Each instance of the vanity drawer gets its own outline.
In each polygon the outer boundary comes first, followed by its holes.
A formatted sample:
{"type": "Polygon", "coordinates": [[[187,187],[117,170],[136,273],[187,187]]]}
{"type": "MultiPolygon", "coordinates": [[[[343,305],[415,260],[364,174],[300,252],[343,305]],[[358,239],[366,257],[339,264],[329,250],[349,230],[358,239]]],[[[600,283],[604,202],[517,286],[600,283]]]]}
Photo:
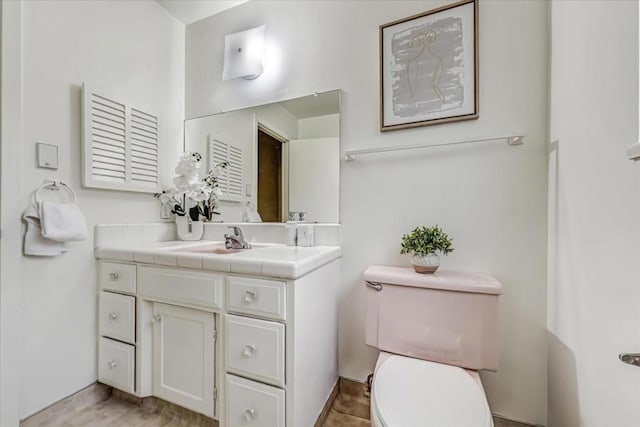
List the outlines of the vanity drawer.
{"type": "Polygon", "coordinates": [[[279,323],[231,315],[226,315],[226,341],[227,371],[279,386],[285,386],[285,326],[279,323]]]}
{"type": "Polygon", "coordinates": [[[99,285],[101,289],[121,292],[132,293],[136,292],[136,265],[107,262],[102,261],[99,266],[99,285]]]}
{"type": "Polygon", "coordinates": [[[146,267],[140,267],[138,271],[138,290],[139,294],[147,297],[156,298],[174,303],[181,303],[212,308],[222,308],[223,275],[208,272],[204,272],[146,267]]]}
{"type": "Polygon", "coordinates": [[[135,352],[135,347],[133,346],[102,337],[99,342],[99,353],[98,362],[99,366],[98,373],[98,378],[100,382],[109,385],[126,392],[134,393],[135,352]]]}
{"type": "Polygon", "coordinates": [[[227,305],[229,311],[282,320],[286,320],[286,283],[284,282],[232,276],[227,278],[227,305]]]}
{"type": "Polygon", "coordinates": [[[135,342],[135,297],[123,295],[104,291],[100,293],[99,314],[100,312],[99,327],[100,335],[134,344],[135,342]]]}
{"type": "Polygon", "coordinates": [[[278,427],[285,427],[285,394],[284,390],[227,374],[226,379],[226,425],[233,426],[278,427]]]}

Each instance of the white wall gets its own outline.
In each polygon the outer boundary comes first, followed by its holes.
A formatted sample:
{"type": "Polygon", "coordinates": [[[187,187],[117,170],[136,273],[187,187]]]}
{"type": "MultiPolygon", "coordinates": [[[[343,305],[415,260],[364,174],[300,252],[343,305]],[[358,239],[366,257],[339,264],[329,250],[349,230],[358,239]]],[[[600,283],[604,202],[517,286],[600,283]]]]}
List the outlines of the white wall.
{"type": "Polygon", "coordinates": [[[340,123],[340,114],[331,114],[327,115],[300,119],[298,122],[298,130],[299,138],[324,138],[339,137],[340,123]]]}
{"type": "MultiPolygon", "coordinates": [[[[241,110],[222,114],[218,114],[189,121],[185,125],[185,151],[197,152],[203,155],[203,164],[200,173],[201,177],[207,172],[210,161],[208,153],[207,141],[209,137],[225,142],[242,150],[243,160],[243,183],[253,184],[256,179],[254,171],[255,170],[256,144],[257,136],[255,131],[256,125],[256,114],[251,110],[241,110]]],[[[243,207],[247,201],[252,201],[255,207],[256,202],[255,191],[252,197],[241,197],[236,201],[220,200],[220,207],[217,211],[222,213],[214,219],[228,222],[241,222],[243,207]]]]}
{"type": "Polygon", "coordinates": [[[289,211],[306,213],[305,220],[310,221],[340,223],[339,211],[340,177],[340,146],[338,137],[332,138],[311,138],[291,140],[289,144],[289,175],[290,179],[289,188],[289,211]]]}
{"type": "Polygon", "coordinates": [[[546,186],[547,94],[547,1],[481,1],[480,6],[480,120],[386,133],[378,132],[378,25],[442,5],[444,1],[273,2],[263,1],[250,2],[187,27],[186,110],[189,117],[338,88],[342,88],[341,144],[346,149],[445,141],[522,132],[526,137],[526,145],[512,148],[501,142],[418,152],[380,155],[341,165],[341,220],[343,224],[343,258],[340,321],[340,375],[363,380],[373,367],[377,352],[364,345],[364,316],[362,272],[370,263],[409,264],[409,258],[398,255],[401,235],[420,224],[440,224],[453,238],[456,251],[444,260],[444,267],[491,272],[505,284],[501,305],[501,371],[482,375],[493,411],[513,418],[544,424],[546,420],[546,186]],[[256,80],[221,81],[224,35],[264,24],[267,28],[268,69],[256,80]]]}
{"type": "Polygon", "coordinates": [[[258,123],[277,133],[280,136],[288,140],[297,138],[299,130],[298,129],[299,123],[296,117],[291,114],[286,108],[279,104],[272,104],[264,106],[257,107],[253,110],[256,112],[258,123]]]}
{"type": "Polygon", "coordinates": [[[299,140],[293,141],[290,145],[291,191],[291,211],[307,212],[306,219],[310,221],[331,222],[340,223],[339,205],[340,183],[340,114],[330,114],[321,116],[299,119],[298,124],[299,140]]]}
{"type": "Polygon", "coordinates": [[[549,427],[577,426],[588,427],[610,426],[629,427],[640,425],[640,369],[622,364],[617,357],[620,352],[636,352],[640,350],[640,288],[637,281],[640,273],[640,164],[626,160],[625,149],[638,140],[638,1],[553,1],[552,5],[551,140],[558,140],[557,147],[550,152],[549,208],[550,248],[550,279],[548,297],[549,355],[549,427]]]}
{"type": "Polygon", "coordinates": [[[0,243],[0,426],[14,427],[18,425],[22,369],[21,363],[22,333],[21,326],[22,299],[21,284],[19,279],[21,251],[20,243],[21,231],[17,225],[20,221],[21,201],[15,195],[21,187],[22,155],[22,144],[14,142],[22,140],[22,61],[20,24],[22,19],[21,5],[17,2],[0,2],[1,18],[0,54],[1,62],[0,88],[1,92],[0,121],[1,166],[0,213],[2,236],[0,243]]]}
{"type": "MultiPolygon", "coordinates": [[[[184,27],[154,1],[117,2],[109,1],[26,1],[22,3],[24,140],[11,142],[22,145],[22,165],[12,197],[24,208],[31,192],[47,177],[61,179],[76,190],[80,206],[85,213],[90,233],[96,223],[113,222],[153,221],[159,218],[159,205],[152,195],[83,189],[80,183],[81,109],[81,83],[87,81],[112,84],[140,94],[155,108],[160,117],[163,184],[169,183],[178,154],[182,148],[182,120],[184,116],[184,27]],[[36,141],[59,145],[59,170],[51,171],[35,168],[35,145],[36,141]]],[[[96,381],[97,312],[96,267],[91,236],[86,242],[73,243],[68,253],[56,258],[20,258],[20,284],[24,300],[22,323],[13,327],[22,328],[24,345],[21,357],[23,376],[20,409],[21,419],[96,381]]],[[[13,239],[12,245],[20,249],[22,241],[13,239]]],[[[19,228],[19,224],[14,217],[11,227],[19,228]]]]}

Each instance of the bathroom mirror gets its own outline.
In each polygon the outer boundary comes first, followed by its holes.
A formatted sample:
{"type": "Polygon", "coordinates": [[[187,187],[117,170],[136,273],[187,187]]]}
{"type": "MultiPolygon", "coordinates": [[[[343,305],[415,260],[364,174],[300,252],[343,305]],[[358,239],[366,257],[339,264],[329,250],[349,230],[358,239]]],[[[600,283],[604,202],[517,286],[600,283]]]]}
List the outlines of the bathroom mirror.
{"type": "Polygon", "coordinates": [[[218,210],[221,214],[215,220],[227,222],[284,222],[290,219],[326,223],[339,223],[340,129],[340,90],[334,90],[293,99],[186,120],[184,150],[200,153],[208,170],[222,161],[229,161],[229,167],[220,175],[220,188],[223,193],[218,210]]]}

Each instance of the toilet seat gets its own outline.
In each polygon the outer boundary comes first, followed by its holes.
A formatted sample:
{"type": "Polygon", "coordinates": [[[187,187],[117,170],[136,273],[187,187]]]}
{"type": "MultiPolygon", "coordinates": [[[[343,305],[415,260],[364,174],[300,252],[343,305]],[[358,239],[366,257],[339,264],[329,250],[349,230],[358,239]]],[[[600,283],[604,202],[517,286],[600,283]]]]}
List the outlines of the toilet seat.
{"type": "Polygon", "coordinates": [[[385,427],[493,427],[492,417],[482,387],[468,372],[461,368],[397,355],[392,355],[379,363],[374,377],[371,401],[372,422],[374,426],[385,427]]]}

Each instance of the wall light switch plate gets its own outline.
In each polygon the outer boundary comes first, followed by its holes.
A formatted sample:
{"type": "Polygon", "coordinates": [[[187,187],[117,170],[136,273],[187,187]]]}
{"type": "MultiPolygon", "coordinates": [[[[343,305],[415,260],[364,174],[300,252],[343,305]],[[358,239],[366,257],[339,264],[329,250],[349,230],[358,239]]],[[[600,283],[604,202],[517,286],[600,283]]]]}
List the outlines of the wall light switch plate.
{"type": "Polygon", "coordinates": [[[161,206],[161,216],[160,214],[161,219],[171,219],[173,214],[171,211],[172,207],[170,203],[162,203],[161,206]]]}
{"type": "Polygon", "coordinates": [[[36,147],[37,163],[38,167],[42,168],[53,169],[58,169],[58,146],[56,145],[41,143],[36,143],[36,147]]]}
{"type": "Polygon", "coordinates": [[[308,247],[314,246],[314,226],[310,224],[298,224],[297,229],[297,246],[308,247]]]}

